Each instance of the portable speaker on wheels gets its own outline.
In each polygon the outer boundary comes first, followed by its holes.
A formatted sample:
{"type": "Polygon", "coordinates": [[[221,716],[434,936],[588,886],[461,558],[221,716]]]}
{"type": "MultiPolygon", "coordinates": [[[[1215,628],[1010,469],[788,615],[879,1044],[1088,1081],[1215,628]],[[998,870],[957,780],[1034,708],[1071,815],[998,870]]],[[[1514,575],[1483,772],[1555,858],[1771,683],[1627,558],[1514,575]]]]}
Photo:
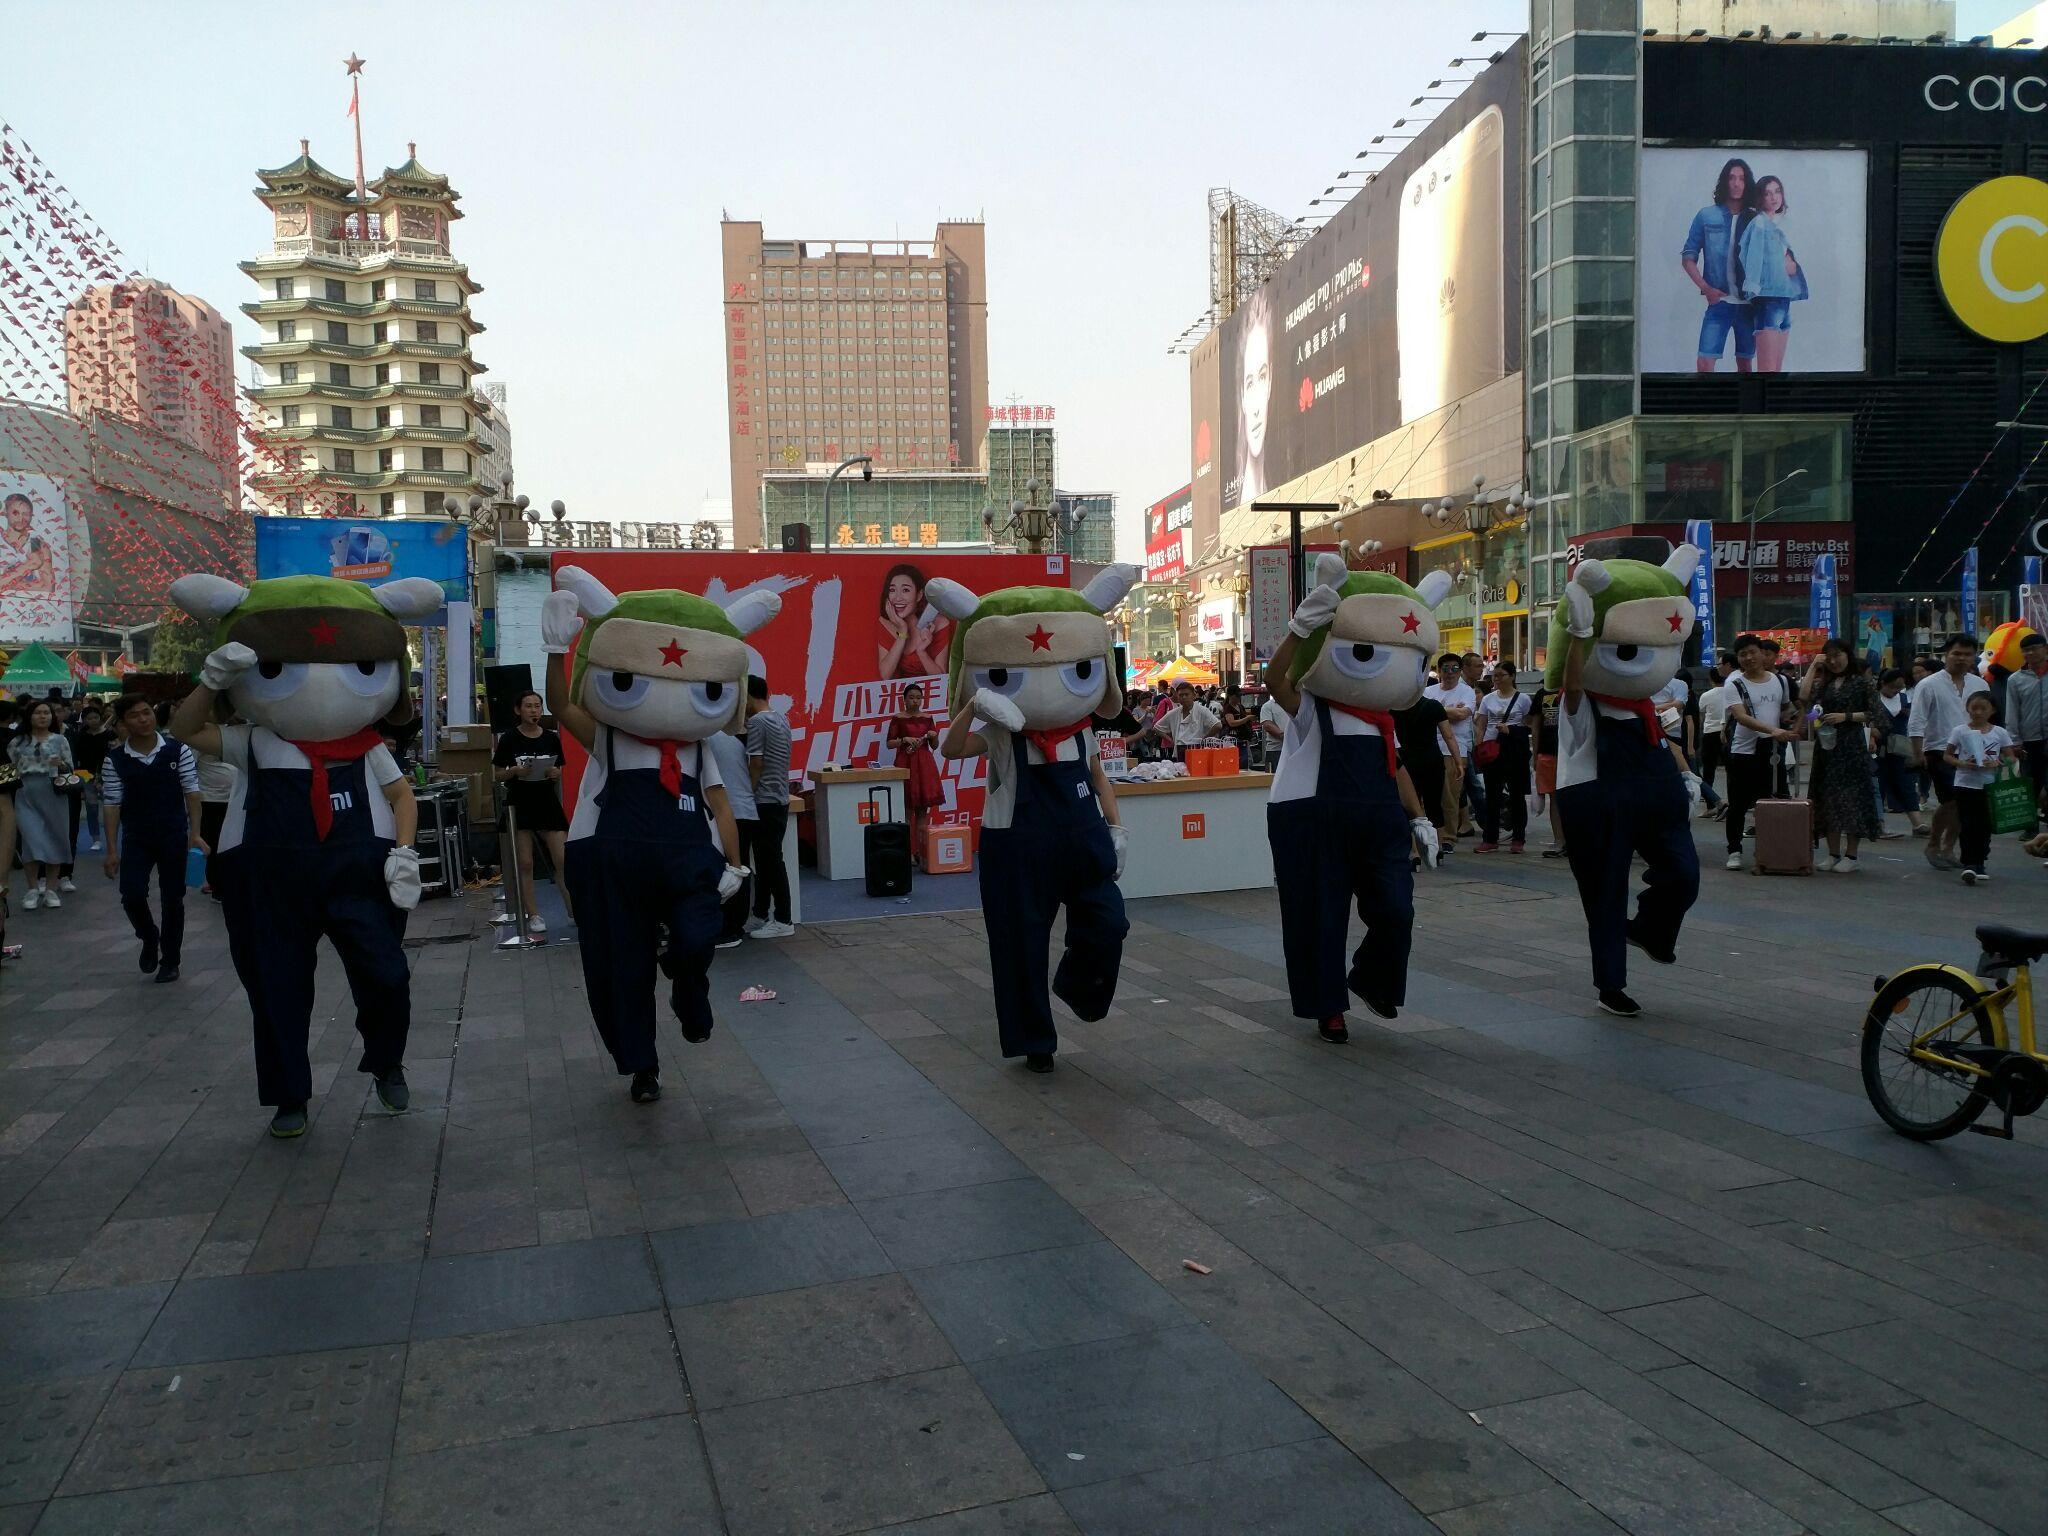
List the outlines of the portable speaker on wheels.
{"type": "Polygon", "coordinates": [[[869,791],[867,803],[874,816],[863,828],[865,890],[870,897],[900,897],[910,893],[912,881],[910,830],[905,823],[882,819],[884,810],[877,802],[877,796],[884,797],[888,815],[893,817],[893,792],[880,786],[869,791]]]}
{"type": "Polygon", "coordinates": [[[808,553],[812,548],[811,529],[808,523],[784,523],[781,529],[781,550],[787,553],[808,553]]]}
{"type": "Polygon", "coordinates": [[[494,737],[513,728],[516,722],[516,709],[519,697],[534,689],[531,667],[524,663],[488,666],[482,669],[489,725],[494,737]]]}

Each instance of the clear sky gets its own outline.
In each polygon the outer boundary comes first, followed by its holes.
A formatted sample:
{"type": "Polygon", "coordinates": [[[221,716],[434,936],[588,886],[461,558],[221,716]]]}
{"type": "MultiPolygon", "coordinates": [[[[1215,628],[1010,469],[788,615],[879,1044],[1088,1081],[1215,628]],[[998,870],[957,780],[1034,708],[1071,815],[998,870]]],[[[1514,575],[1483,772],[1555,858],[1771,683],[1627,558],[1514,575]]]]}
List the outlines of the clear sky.
{"type": "MultiPolygon", "coordinates": [[[[1286,4],[1140,0],[1035,3],[631,4],[621,0],[421,0],[314,7],[152,0],[0,0],[6,63],[0,110],[139,265],[234,317],[242,344],[254,338],[238,309],[255,288],[234,266],[269,239],[252,172],[290,160],[302,135],[330,170],[353,171],[343,57],[363,55],[365,155],[371,175],[403,160],[407,140],[464,195],[456,247],[480,283],[478,355],[508,388],[519,489],[587,518],[693,519],[704,496],[728,496],[716,226],[722,214],[762,220],[770,237],[925,239],[940,216],[988,221],[990,394],[1058,408],[1063,488],[1120,495],[1119,550],[1136,552],[1140,510],[1187,476],[1187,363],[1165,349],[1207,301],[1206,189],[1223,184],[1294,216],[1485,29],[1523,30],[1523,0],[1300,0],[1286,4]]],[[[1958,30],[1984,30],[2015,5],[1964,0],[1958,30]]]]}

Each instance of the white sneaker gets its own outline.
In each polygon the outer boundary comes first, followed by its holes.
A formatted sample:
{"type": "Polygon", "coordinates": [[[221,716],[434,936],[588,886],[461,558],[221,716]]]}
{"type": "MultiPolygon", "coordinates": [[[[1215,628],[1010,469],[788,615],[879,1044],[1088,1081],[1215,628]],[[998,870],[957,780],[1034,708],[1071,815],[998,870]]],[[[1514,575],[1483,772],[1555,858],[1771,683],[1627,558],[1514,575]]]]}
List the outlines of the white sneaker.
{"type": "Polygon", "coordinates": [[[796,929],[790,924],[768,921],[752,931],[749,937],[756,939],[776,939],[794,936],[796,929]]]}
{"type": "Polygon", "coordinates": [[[547,927],[543,919],[536,914],[528,919],[527,932],[534,934],[543,934],[547,932],[547,927]]]}
{"type": "Polygon", "coordinates": [[[62,907],[62,901],[57,891],[46,890],[41,893],[42,905],[47,908],[55,909],[62,907]]]}
{"type": "Polygon", "coordinates": [[[101,852],[101,844],[99,840],[94,840],[89,843],[89,851],[96,852],[101,852]]]}
{"type": "Polygon", "coordinates": [[[25,910],[33,910],[40,906],[44,899],[44,891],[40,888],[30,888],[25,893],[23,905],[25,910]]]}
{"type": "Polygon", "coordinates": [[[743,925],[743,933],[751,935],[768,924],[768,919],[761,917],[749,917],[743,925]]]}
{"type": "Polygon", "coordinates": [[[1730,853],[1727,858],[1724,867],[1731,871],[1739,871],[1743,867],[1741,853],[1730,853]]]}
{"type": "Polygon", "coordinates": [[[67,875],[59,878],[58,891],[65,893],[75,893],[77,888],[73,879],[67,875]]]}
{"type": "Polygon", "coordinates": [[[1815,866],[1816,872],[1833,872],[1837,867],[1837,859],[1833,856],[1824,856],[1817,860],[1815,866]]]}
{"type": "Polygon", "coordinates": [[[1859,867],[1858,859],[1852,857],[1843,857],[1835,862],[1834,872],[1841,873],[1852,873],[1857,871],[1859,867]]]}

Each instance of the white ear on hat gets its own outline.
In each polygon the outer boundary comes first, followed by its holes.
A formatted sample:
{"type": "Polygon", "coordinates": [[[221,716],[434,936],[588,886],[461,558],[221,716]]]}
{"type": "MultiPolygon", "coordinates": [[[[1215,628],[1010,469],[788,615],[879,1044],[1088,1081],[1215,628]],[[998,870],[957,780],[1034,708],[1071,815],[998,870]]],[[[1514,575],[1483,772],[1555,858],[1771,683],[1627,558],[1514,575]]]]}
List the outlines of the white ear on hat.
{"type": "Polygon", "coordinates": [[[556,589],[574,592],[577,597],[581,616],[587,619],[602,618],[618,605],[618,598],[592,575],[581,567],[566,564],[555,573],[556,589]]]}
{"type": "MultiPolygon", "coordinates": [[[[1142,574],[1136,565],[1124,563],[1105,566],[1079,595],[1098,613],[1106,613],[1117,605],[1142,574]]],[[[927,585],[927,595],[929,599],[931,587],[927,585]]]]}
{"type": "Polygon", "coordinates": [[[1339,587],[1347,578],[1349,573],[1343,555],[1326,551],[1318,556],[1315,569],[1316,584],[1320,586],[1339,587]]]}
{"type": "Polygon", "coordinates": [[[1612,584],[1612,576],[1602,561],[1588,557],[1579,561],[1571,580],[1585,591],[1596,596],[1607,589],[1612,584]]]}
{"type": "Polygon", "coordinates": [[[781,602],[779,595],[764,589],[758,589],[742,596],[725,608],[726,616],[743,635],[751,634],[774,618],[780,612],[781,602]]]}
{"type": "Polygon", "coordinates": [[[1663,569],[1684,585],[1690,582],[1695,573],[1701,553],[1697,545],[1687,542],[1677,546],[1663,563],[1663,569]]]}
{"type": "Polygon", "coordinates": [[[425,619],[439,610],[445,602],[445,595],[438,583],[423,577],[408,577],[388,582],[371,589],[372,595],[390,615],[402,621],[415,621],[425,619]]]}
{"type": "Polygon", "coordinates": [[[927,601],[954,620],[963,620],[971,616],[980,603],[979,597],[963,585],[949,578],[933,578],[925,585],[924,594],[927,601]]]}
{"type": "Polygon", "coordinates": [[[1437,570],[1428,573],[1416,583],[1416,590],[1425,606],[1433,611],[1452,591],[1452,579],[1448,572],[1437,570]]]}
{"type": "Polygon", "coordinates": [[[191,617],[205,623],[217,623],[239,606],[248,596],[248,588],[214,574],[197,573],[178,578],[168,589],[168,596],[191,617]]]}

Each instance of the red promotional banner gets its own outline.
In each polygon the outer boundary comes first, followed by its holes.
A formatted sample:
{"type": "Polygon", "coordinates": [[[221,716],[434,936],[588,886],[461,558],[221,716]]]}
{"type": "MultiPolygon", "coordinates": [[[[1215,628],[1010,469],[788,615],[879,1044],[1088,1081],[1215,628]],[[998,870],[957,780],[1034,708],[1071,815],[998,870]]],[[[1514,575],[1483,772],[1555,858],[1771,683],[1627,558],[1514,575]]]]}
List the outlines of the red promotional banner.
{"type": "MultiPolygon", "coordinates": [[[[943,732],[951,713],[945,674],[954,625],[925,598],[925,583],[943,575],[981,594],[1013,585],[1068,586],[1067,560],[1063,555],[930,554],[910,563],[868,553],[824,554],[667,551],[558,551],[550,566],[579,565],[615,593],[667,587],[710,596],[722,605],[755,588],[774,591],[783,601],[779,616],[746,638],[756,669],[791,725],[791,776],[799,778],[824,767],[893,766],[894,755],[885,745],[889,720],[899,711],[907,683],[924,683],[923,709],[943,732]]],[[[946,807],[930,817],[933,825],[978,823],[986,786],[982,758],[940,762],[946,807]]],[[[564,802],[573,805],[581,770],[581,753],[565,738],[564,802]]]]}

